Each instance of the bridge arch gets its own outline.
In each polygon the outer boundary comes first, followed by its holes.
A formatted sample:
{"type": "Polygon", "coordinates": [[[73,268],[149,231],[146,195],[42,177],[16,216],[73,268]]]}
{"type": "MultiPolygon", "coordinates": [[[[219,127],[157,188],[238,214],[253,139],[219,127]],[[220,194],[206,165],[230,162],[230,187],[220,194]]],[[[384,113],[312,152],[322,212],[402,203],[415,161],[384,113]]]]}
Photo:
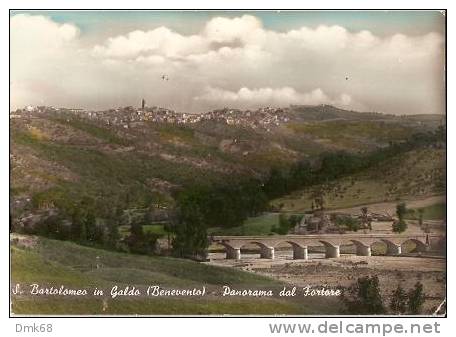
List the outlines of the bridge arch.
{"type": "Polygon", "coordinates": [[[234,245],[230,245],[229,243],[223,241],[217,242],[217,243],[221,245],[225,248],[226,255],[226,259],[233,259],[240,260],[241,256],[240,252],[240,248],[234,245]]]}
{"type": "Polygon", "coordinates": [[[275,251],[273,246],[270,246],[263,242],[257,240],[253,240],[251,241],[247,241],[242,243],[239,247],[239,251],[241,252],[241,249],[247,245],[252,244],[258,246],[260,249],[260,258],[273,259],[274,259],[275,255],[275,251]]]}
{"type": "Polygon", "coordinates": [[[401,247],[401,243],[396,240],[392,240],[388,238],[380,238],[375,240],[374,240],[371,245],[371,250],[374,245],[381,243],[380,244],[386,245],[386,248],[385,255],[400,255],[402,252],[401,247]]]}
{"type": "Polygon", "coordinates": [[[325,246],[325,257],[328,258],[336,258],[340,257],[340,244],[336,244],[336,243],[324,240],[317,240],[325,246]]]}
{"type": "Polygon", "coordinates": [[[353,239],[349,241],[351,241],[355,246],[356,250],[356,255],[363,256],[371,256],[372,254],[371,247],[371,243],[369,242],[363,242],[359,240],[353,239]]]}
{"type": "Polygon", "coordinates": [[[428,249],[428,245],[424,242],[418,239],[414,238],[410,238],[405,240],[401,243],[402,251],[405,252],[406,252],[407,249],[406,244],[410,242],[414,243],[416,252],[424,252],[428,249]]]}
{"type": "Polygon", "coordinates": [[[225,247],[226,248],[230,248],[234,249],[236,247],[234,247],[228,243],[223,241],[218,242],[216,243],[219,244],[225,247]]]}
{"type": "Polygon", "coordinates": [[[248,245],[255,245],[261,249],[261,248],[265,248],[268,247],[265,243],[255,240],[251,241],[242,242],[240,246],[238,247],[241,249],[248,245]]]}
{"type": "Polygon", "coordinates": [[[293,254],[293,256],[292,254],[293,259],[302,259],[307,260],[308,258],[308,248],[307,244],[302,242],[297,241],[290,239],[292,240],[283,240],[279,241],[274,244],[274,248],[276,248],[281,245],[285,243],[291,246],[293,254]]]}

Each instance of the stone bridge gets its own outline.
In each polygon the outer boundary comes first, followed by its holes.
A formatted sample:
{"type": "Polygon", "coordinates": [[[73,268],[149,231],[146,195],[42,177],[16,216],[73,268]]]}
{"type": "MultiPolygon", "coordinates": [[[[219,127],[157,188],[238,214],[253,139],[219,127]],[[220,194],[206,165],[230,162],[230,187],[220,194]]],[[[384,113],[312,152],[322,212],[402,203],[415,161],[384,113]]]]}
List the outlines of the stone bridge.
{"type": "Polygon", "coordinates": [[[442,235],[434,234],[355,234],[326,234],[304,235],[251,236],[213,236],[210,238],[211,242],[220,244],[225,247],[227,259],[241,259],[241,248],[248,244],[256,244],[260,249],[260,258],[274,259],[275,255],[275,247],[282,243],[287,243],[291,245],[294,259],[308,259],[308,246],[325,246],[325,256],[328,258],[336,258],[340,256],[340,245],[355,245],[356,249],[356,254],[362,256],[371,256],[371,247],[374,243],[379,242],[386,244],[387,250],[387,255],[400,255],[402,252],[402,246],[405,242],[410,241],[414,242],[418,251],[423,252],[429,249],[431,243],[443,239],[442,235]]]}

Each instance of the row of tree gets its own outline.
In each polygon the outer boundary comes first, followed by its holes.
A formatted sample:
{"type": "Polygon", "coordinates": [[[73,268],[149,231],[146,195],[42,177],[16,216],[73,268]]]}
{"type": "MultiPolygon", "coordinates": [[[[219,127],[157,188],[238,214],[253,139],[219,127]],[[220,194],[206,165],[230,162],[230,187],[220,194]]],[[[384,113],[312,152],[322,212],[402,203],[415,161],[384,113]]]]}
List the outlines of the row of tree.
{"type": "Polygon", "coordinates": [[[140,254],[153,254],[156,250],[157,239],[161,236],[156,234],[150,233],[144,231],[144,226],[149,224],[148,214],[147,212],[129,221],[129,231],[128,235],[121,236],[119,230],[119,226],[123,225],[124,218],[122,210],[116,208],[104,218],[97,217],[93,206],[95,205],[91,199],[86,197],[78,204],[71,208],[69,213],[62,211],[49,214],[43,214],[39,221],[30,226],[22,226],[14,229],[15,231],[43,236],[54,239],[72,241],[80,244],[113,250],[117,250],[140,254]]]}
{"type": "Polygon", "coordinates": [[[43,214],[37,222],[31,225],[25,226],[17,226],[14,230],[16,231],[48,237],[53,239],[73,241],[82,244],[101,247],[109,249],[117,249],[119,242],[119,219],[115,212],[110,216],[104,219],[97,218],[92,208],[88,207],[85,199],[78,207],[74,207],[71,213],[67,213],[62,210],[48,214],[43,214]]]}

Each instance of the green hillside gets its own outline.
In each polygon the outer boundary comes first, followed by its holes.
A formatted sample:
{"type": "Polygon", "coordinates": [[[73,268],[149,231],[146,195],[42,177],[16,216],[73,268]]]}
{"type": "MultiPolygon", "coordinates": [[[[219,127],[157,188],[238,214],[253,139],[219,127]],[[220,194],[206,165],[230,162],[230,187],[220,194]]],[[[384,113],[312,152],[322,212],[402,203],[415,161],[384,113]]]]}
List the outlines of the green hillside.
{"type": "Polygon", "coordinates": [[[428,148],[408,152],[392,158],[364,171],[326,183],[309,187],[272,201],[273,205],[283,211],[298,212],[311,210],[313,200],[312,195],[317,191],[322,191],[325,199],[325,207],[329,209],[346,208],[371,203],[421,198],[426,196],[444,194],[446,189],[446,178],[445,149],[428,148]]]}
{"type": "Polygon", "coordinates": [[[421,116],[401,117],[372,113],[360,113],[327,106],[301,107],[292,106],[279,112],[266,127],[262,118],[240,111],[226,111],[226,121],[215,118],[192,123],[163,122],[147,120],[130,123],[141,111],[129,109],[99,113],[98,120],[86,112],[48,111],[33,114],[23,113],[20,118],[11,119],[11,193],[12,229],[18,232],[71,240],[90,245],[95,241],[106,243],[102,234],[110,223],[116,223],[125,239],[133,222],[141,222],[147,232],[164,236],[174,212],[180,210],[185,196],[197,204],[209,233],[270,235],[272,226],[277,224],[277,218],[260,215],[271,210],[301,212],[310,210],[314,193],[325,194],[325,207],[331,209],[405,198],[420,198],[445,192],[445,160],[444,129],[439,127],[442,116],[421,116]],[[89,223],[92,228],[104,227],[89,238],[84,231],[76,234],[78,219],[89,223]],[[38,228],[37,223],[46,227],[49,219],[62,228],[38,228]],[[76,228],[74,232],[67,234],[68,225],[76,228]],[[117,119],[128,120],[117,124],[117,119]]]}
{"type": "MultiPolygon", "coordinates": [[[[128,128],[118,125],[113,125],[89,118],[83,114],[77,115],[67,112],[38,113],[11,120],[11,176],[14,217],[30,210],[55,206],[60,208],[85,196],[97,199],[99,209],[116,205],[123,209],[147,207],[151,204],[173,207],[173,193],[178,189],[194,186],[211,185],[253,177],[260,178],[266,176],[272,167],[288,167],[297,161],[318,159],[319,155],[337,150],[343,150],[352,153],[367,152],[382,148],[392,142],[402,142],[415,133],[431,131],[437,127],[442,116],[432,116],[404,118],[387,115],[347,111],[328,106],[309,107],[291,107],[283,110],[289,121],[269,129],[227,124],[216,120],[206,121],[190,124],[179,124],[145,121],[131,124],[128,128]]],[[[120,118],[124,112],[118,112],[120,118]]]]}

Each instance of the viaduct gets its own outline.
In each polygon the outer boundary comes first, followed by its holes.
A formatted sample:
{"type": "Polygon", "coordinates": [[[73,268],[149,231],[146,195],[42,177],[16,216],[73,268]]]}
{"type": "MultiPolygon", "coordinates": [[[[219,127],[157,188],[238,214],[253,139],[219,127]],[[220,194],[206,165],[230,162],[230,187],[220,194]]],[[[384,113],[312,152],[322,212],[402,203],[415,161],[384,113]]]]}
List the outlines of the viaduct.
{"type": "Polygon", "coordinates": [[[422,252],[427,251],[430,247],[431,243],[437,242],[443,239],[443,235],[433,234],[317,234],[313,235],[288,235],[266,236],[214,236],[210,238],[213,243],[217,243],[225,247],[227,259],[241,260],[241,248],[248,244],[256,244],[260,249],[260,258],[274,259],[275,255],[274,250],[277,245],[285,242],[291,245],[293,250],[293,259],[308,259],[308,247],[321,246],[325,246],[325,254],[326,258],[336,258],[340,256],[340,246],[345,245],[355,245],[356,249],[356,254],[362,256],[371,256],[371,247],[374,243],[379,242],[386,244],[387,250],[387,255],[400,255],[402,252],[401,247],[405,242],[410,241],[415,243],[417,251],[422,252]]]}

